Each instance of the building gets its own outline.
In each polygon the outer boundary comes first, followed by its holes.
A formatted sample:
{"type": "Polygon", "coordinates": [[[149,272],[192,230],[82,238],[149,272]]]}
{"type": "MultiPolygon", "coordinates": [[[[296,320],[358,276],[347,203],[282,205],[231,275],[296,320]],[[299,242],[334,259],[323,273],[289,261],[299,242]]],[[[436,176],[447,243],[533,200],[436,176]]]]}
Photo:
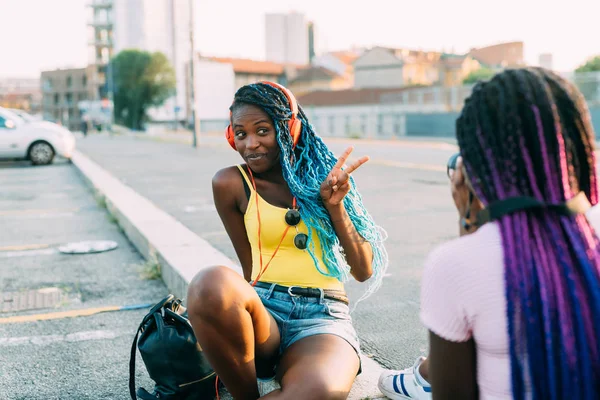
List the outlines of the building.
{"type": "Polygon", "coordinates": [[[308,43],[309,59],[309,63],[312,63],[316,55],[315,42],[315,27],[313,22],[309,22],[308,27],[308,43]]]}
{"type": "MultiPolygon", "coordinates": [[[[305,65],[309,63],[309,56],[310,52],[309,43],[309,32],[314,32],[314,25],[310,31],[309,26],[303,14],[294,12],[287,14],[266,14],[265,19],[266,60],[279,63],[305,65]]],[[[314,46],[314,34],[313,36],[313,48],[314,46]]]]}
{"type": "Polygon", "coordinates": [[[517,67],[525,65],[524,58],[524,42],[507,42],[480,48],[472,48],[468,54],[481,63],[481,64],[493,69],[503,69],[509,67],[517,67]]]}
{"type": "Polygon", "coordinates": [[[438,68],[439,77],[438,84],[447,87],[461,85],[466,77],[472,72],[481,68],[481,63],[468,54],[462,55],[443,53],[440,58],[438,68]]]}
{"type": "Polygon", "coordinates": [[[0,80],[0,107],[21,109],[33,113],[37,113],[41,111],[41,100],[42,98],[39,78],[5,78],[0,80]]]}
{"type": "Polygon", "coordinates": [[[96,95],[97,89],[94,85],[92,79],[96,71],[93,65],[85,68],[71,69],[61,69],[50,71],[43,71],[41,74],[42,96],[42,110],[44,119],[62,124],[72,130],[80,130],[82,119],[80,104],[91,99],[96,95]]]}
{"type": "Polygon", "coordinates": [[[359,88],[379,88],[402,87],[408,85],[430,85],[436,83],[439,79],[438,63],[442,54],[438,52],[404,49],[397,49],[381,47],[375,47],[364,52],[354,63],[354,87],[359,88]]]}
{"type": "Polygon", "coordinates": [[[211,57],[210,60],[223,64],[230,65],[234,73],[234,85],[236,89],[242,86],[264,80],[287,84],[287,78],[288,74],[292,74],[291,71],[295,69],[293,66],[273,62],[256,60],[236,58],[211,57]]]}
{"type": "Polygon", "coordinates": [[[470,93],[470,87],[461,86],[448,88],[436,86],[424,87],[385,88],[367,88],[332,91],[318,91],[299,96],[298,101],[306,113],[311,124],[320,135],[325,136],[362,138],[391,138],[403,136],[421,130],[436,132],[440,129],[445,129],[456,116],[457,111],[462,107],[464,100],[470,93]]]}
{"type": "Polygon", "coordinates": [[[543,68],[545,68],[551,70],[553,69],[553,55],[549,53],[544,53],[539,55],[539,66],[543,68]]]}
{"type": "Polygon", "coordinates": [[[287,87],[297,96],[299,96],[310,92],[322,90],[338,90],[347,89],[352,87],[352,80],[343,75],[321,66],[309,66],[298,71],[294,79],[289,81],[287,87]]]}
{"type": "Polygon", "coordinates": [[[90,100],[97,101],[109,97],[110,77],[108,66],[110,60],[114,54],[114,15],[113,8],[115,0],[91,0],[88,4],[90,7],[90,16],[87,22],[90,39],[88,43],[88,63],[91,67],[91,78],[89,83],[94,87],[90,100]]]}
{"type": "Polygon", "coordinates": [[[161,52],[165,54],[174,68],[177,80],[176,95],[169,99],[164,106],[150,111],[152,119],[162,121],[185,120],[187,116],[179,111],[185,109],[186,95],[186,70],[191,56],[190,29],[190,0],[92,0],[89,4],[93,14],[88,24],[93,34],[93,39],[90,43],[90,63],[96,67],[95,71],[94,82],[98,87],[97,99],[109,97],[111,84],[108,63],[111,57],[126,49],[137,49],[152,52],[161,52]]]}
{"type": "MultiPolygon", "coordinates": [[[[276,63],[272,62],[236,58],[204,57],[198,56],[195,66],[195,93],[197,116],[201,122],[201,131],[213,131],[223,129],[227,126],[229,119],[229,109],[236,90],[242,86],[261,81],[273,81],[287,86],[289,79],[296,76],[299,67],[294,65],[276,63]]],[[[190,108],[191,95],[188,90],[187,99],[187,107],[190,108]]]]}
{"type": "Polygon", "coordinates": [[[501,70],[507,67],[515,67],[524,65],[523,56],[523,42],[510,42],[471,50],[468,54],[457,54],[399,48],[374,47],[364,52],[354,63],[354,84],[356,88],[400,87],[414,85],[432,85],[451,86],[460,85],[464,79],[472,72],[484,66],[496,70],[501,70]]]}

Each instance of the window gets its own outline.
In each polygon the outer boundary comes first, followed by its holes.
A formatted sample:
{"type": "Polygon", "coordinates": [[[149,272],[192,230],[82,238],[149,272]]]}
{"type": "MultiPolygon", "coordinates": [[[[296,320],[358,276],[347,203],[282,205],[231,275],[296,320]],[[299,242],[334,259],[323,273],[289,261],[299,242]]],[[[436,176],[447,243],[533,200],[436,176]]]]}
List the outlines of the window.
{"type": "Polygon", "coordinates": [[[363,114],[362,116],[361,114],[361,134],[364,135],[367,133],[367,115],[363,114]]]}
{"type": "Polygon", "coordinates": [[[72,86],[72,77],[70,76],[68,76],[66,80],[66,84],[68,88],[71,88],[72,86]]]}
{"type": "Polygon", "coordinates": [[[65,95],[66,99],[67,106],[72,106],[72,94],[70,93],[68,93],[65,95]]]}
{"type": "Polygon", "coordinates": [[[60,96],[59,94],[55,94],[54,97],[54,103],[55,105],[59,105],[60,101],[60,96]]]}
{"type": "Polygon", "coordinates": [[[45,78],[43,82],[43,90],[46,91],[51,91],[52,89],[52,79],[50,78],[45,78]]]}
{"type": "Polygon", "coordinates": [[[377,131],[378,135],[382,135],[384,132],[384,114],[379,113],[377,117],[378,117],[377,126],[377,131]]]}
{"type": "Polygon", "coordinates": [[[85,74],[82,78],[82,84],[85,88],[87,85],[87,77],[85,74]]]}

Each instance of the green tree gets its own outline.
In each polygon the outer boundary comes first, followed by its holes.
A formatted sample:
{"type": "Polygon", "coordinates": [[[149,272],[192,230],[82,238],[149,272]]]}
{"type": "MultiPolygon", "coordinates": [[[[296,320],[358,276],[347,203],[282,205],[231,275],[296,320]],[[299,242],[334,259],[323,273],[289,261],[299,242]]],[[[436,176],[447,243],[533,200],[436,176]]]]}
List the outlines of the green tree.
{"type": "Polygon", "coordinates": [[[132,129],[138,130],[143,128],[144,124],[148,119],[147,112],[148,108],[161,105],[174,94],[176,84],[175,71],[164,54],[159,52],[151,53],[132,49],[121,51],[112,61],[112,66],[114,85],[114,112],[116,121],[132,129]]]}
{"type": "Polygon", "coordinates": [[[463,84],[473,84],[481,80],[487,80],[493,77],[496,73],[495,71],[486,67],[482,67],[472,72],[463,79],[463,84]]]}
{"type": "Polygon", "coordinates": [[[600,56],[596,56],[580,66],[576,69],[576,72],[580,73],[585,72],[596,72],[600,71],[600,56]]]}

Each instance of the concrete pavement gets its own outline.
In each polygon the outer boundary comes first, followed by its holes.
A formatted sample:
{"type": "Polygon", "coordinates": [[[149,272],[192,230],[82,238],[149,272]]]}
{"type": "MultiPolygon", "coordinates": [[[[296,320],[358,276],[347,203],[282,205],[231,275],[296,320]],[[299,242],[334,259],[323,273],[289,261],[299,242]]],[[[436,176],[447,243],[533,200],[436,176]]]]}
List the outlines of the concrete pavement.
{"type": "MultiPolygon", "coordinates": [[[[226,265],[241,274],[241,269],[238,265],[162,210],[121,182],[82,153],[76,152],[73,157],[73,162],[87,181],[104,200],[108,210],[130,240],[146,259],[159,263],[162,277],[170,292],[185,300],[187,286],[195,274],[202,269],[216,265],[226,265]]],[[[356,379],[349,397],[350,400],[384,397],[375,386],[382,367],[368,357],[362,356],[363,373],[356,379]]],[[[223,400],[231,399],[227,393],[223,393],[223,400]]],[[[277,388],[276,383],[270,389],[277,388]]]]}
{"type": "MultiPolygon", "coordinates": [[[[122,233],[100,199],[96,199],[71,164],[60,162],[45,167],[33,167],[27,162],[0,162],[0,227],[0,345],[0,400],[127,399],[129,350],[136,330],[147,309],[99,313],[86,316],[82,314],[104,307],[153,303],[166,295],[167,289],[160,279],[150,279],[151,271],[145,261],[122,233]],[[109,240],[118,243],[117,249],[103,253],[79,255],[60,254],[59,245],[85,240],[109,240]],[[19,317],[49,316],[70,310],[76,317],[30,322],[16,322],[19,317]]],[[[150,389],[153,383],[144,371],[143,363],[138,362],[137,382],[150,389]]]]}
{"type": "MultiPolygon", "coordinates": [[[[380,291],[359,305],[353,316],[361,340],[363,351],[385,366],[396,368],[411,365],[416,357],[426,352],[427,343],[425,332],[418,320],[419,284],[423,259],[435,245],[456,235],[456,216],[451,200],[444,166],[447,159],[456,149],[453,144],[423,141],[370,142],[326,139],[328,143],[338,155],[348,144],[354,144],[356,155],[368,154],[373,159],[354,174],[368,209],[389,234],[387,244],[391,262],[388,274],[380,291]]],[[[231,150],[219,137],[203,140],[199,148],[194,149],[183,143],[173,143],[163,138],[139,138],[124,136],[92,136],[78,143],[80,150],[124,183],[149,200],[206,241],[233,261],[238,260],[213,206],[210,181],[216,170],[222,167],[240,162],[239,155],[231,150]]],[[[364,285],[349,282],[347,289],[352,299],[358,298],[364,290],[364,285]]]]}

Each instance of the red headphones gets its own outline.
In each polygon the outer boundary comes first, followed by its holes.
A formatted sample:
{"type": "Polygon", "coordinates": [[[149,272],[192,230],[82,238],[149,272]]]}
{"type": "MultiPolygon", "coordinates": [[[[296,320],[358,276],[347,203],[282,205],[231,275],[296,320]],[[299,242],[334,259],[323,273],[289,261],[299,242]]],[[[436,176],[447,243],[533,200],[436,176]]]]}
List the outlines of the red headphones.
{"type": "MultiPolygon", "coordinates": [[[[285,87],[277,83],[267,81],[263,81],[259,83],[266,84],[281,90],[286,97],[288,101],[292,114],[291,118],[288,124],[290,133],[292,137],[294,147],[295,147],[300,137],[302,125],[301,120],[297,119],[298,111],[298,104],[293,94],[285,87]]],[[[226,129],[225,136],[228,142],[235,151],[236,147],[234,139],[234,133],[231,124],[231,117],[232,113],[230,111],[230,125],[226,129]]]]}

